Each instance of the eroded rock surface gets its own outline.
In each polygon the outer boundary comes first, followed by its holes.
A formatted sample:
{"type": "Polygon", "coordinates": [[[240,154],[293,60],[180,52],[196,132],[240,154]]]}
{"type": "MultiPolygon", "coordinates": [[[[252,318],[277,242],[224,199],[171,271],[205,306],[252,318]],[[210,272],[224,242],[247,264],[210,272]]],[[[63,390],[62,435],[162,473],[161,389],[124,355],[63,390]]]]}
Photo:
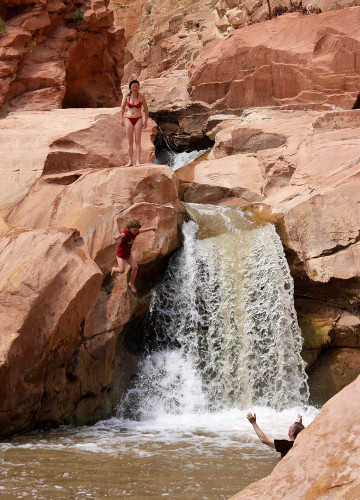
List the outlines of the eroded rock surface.
{"type": "MultiPolygon", "coordinates": [[[[2,150],[2,175],[10,181],[3,183],[0,202],[1,292],[0,313],[3,327],[0,348],[0,371],[5,382],[1,390],[1,433],[5,435],[37,425],[56,425],[62,423],[89,423],[110,415],[114,406],[127,388],[136,369],[139,348],[134,337],[135,324],[147,311],[151,286],[166,262],[166,256],[180,244],[180,228],[183,217],[183,208],[178,197],[178,180],[169,167],[147,163],[139,167],[123,167],[127,157],[127,141],[119,120],[119,109],[108,110],[58,110],[46,112],[13,113],[1,121],[0,136],[7,138],[7,148],[2,150]],[[128,220],[137,217],[145,227],[155,226],[157,231],[139,235],[134,245],[133,253],[139,265],[136,296],[129,290],[127,273],[112,280],[110,271],[115,262],[116,244],[112,235],[123,230],[128,220]],[[30,127],[35,118],[39,124],[38,128],[30,127]]],[[[144,156],[148,160],[155,150],[150,138],[154,127],[152,121],[143,136],[144,156]]]]}
{"type": "Polygon", "coordinates": [[[285,15],[275,19],[234,31],[225,39],[211,43],[202,51],[202,56],[192,64],[189,90],[192,100],[200,101],[226,109],[242,109],[254,106],[300,106],[314,109],[336,105],[346,109],[351,109],[356,101],[359,87],[359,70],[357,61],[360,48],[359,30],[360,8],[356,7],[336,12],[329,12],[317,15],[305,16],[297,13],[285,15]]]}
{"type": "Polygon", "coordinates": [[[31,427],[36,423],[52,423],[69,418],[81,396],[81,380],[73,378],[69,372],[69,362],[81,343],[85,316],[97,297],[102,281],[102,272],[89,256],[86,246],[76,230],[46,230],[24,231],[17,229],[1,236],[0,269],[1,296],[0,303],[1,329],[0,358],[1,388],[1,406],[0,419],[2,435],[31,427]]]}
{"type": "MultiPolygon", "coordinates": [[[[199,1],[193,4],[190,12],[188,2],[178,2],[174,8],[164,0],[151,6],[151,13],[146,12],[148,3],[144,2],[138,29],[129,33],[124,76],[125,83],[134,78],[139,79],[150,104],[150,109],[161,130],[158,138],[164,147],[170,146],[174,150],[188,147],[202,149],[206,144],[203,133],[209,116],[224,113],[240,115],[243,110],[255,106],[263,106],[283,109],[332,110],[334,106],[351,110],[357,103],[359,91],[360,40],[359,36],[360,6],[329,12],[331,5],[323,1],[321,14],[305,15],[297,11],[266,21],[267,2],[250,3],[199,1]],[[254,10],[263,13],[251,21],[241,21],[224,28],[217,23],[232,9],[241,9],[243,13],[254,10]]],[[[266,135],[260,135],[254,131],[252,137],[241,137],[248,146],[249,151],[282,143],[275,129],[266,135]]],[[[224,152],[232,150],[226,145],[229,141],[224,137],[224,152]]],[[[237,143],[239,138],[234,136],[233,143],[237,143]]],[[[343,3],[340,8],[353,4],[343,3]]],[[[125,1],[124,8],[130,10],[125,1]]]]}
{"type": "Polygon", "coordinates": [[[6,22],[7,31],[0,39],[0,74],[2,81],[0,89],[0,111],[10,111],[16,109],[47,110],[64,107],[102,107],[119,105],[121,97],[120,84],[122,80],[125,43],[124,30],[113,25],[113,13],[108,8],[108,0],[67,1],[66,2],[49,0],[35,3],[18,3],[11,0],[3,0],[1,14],[6,22]]]}
{"type": "MultiPolygon", "coordinates": [[[[185,0],[181,2],[174,2],[170,0],[160,0],[152,4],[146,0],[139,0],[135,2],[128,0],[124,0],[120,3],[111,0],[110,4],[114,11],[117,24],[125,29],[127,40],[125,63],[125,80],[137,77],[142,80],[160,76],[164,76],[175,70],[187,69],[209,43],[226,37],[235,30],[254,24],[261,23],[270,19],[267,1],[245,0],[185,0]]],[[[338,10],[359,5],[359,0],[342,0],[334,3],[330,0],[321,0],[315,3],[311,0],[305,0],[300,4],[286,0],[277,0],[270,3],[273,17],[282,8],[282,13],[290,12],[297,5],[299,10],[303,15],[314,12],[338,10]]]]}
{"type": "MultiPolygon", "coordinates": [[[[120,126],[119,107],[110,109],[56,110],[46,113],[38,111],[10,113],[6,119],[0,120],[0,171],[2,176],[6,176],[6,183],[0,184],[0,207],[11,206],[23,198],[41,175],[75,171],[80,169],[89,168],[97,169],[107,167],[116,167],[125,165],[128,161],[128,148],[123,127],[120,126]]],[[[142,138],[142,162],[154,161],[154,148],[152,140],[156,132],[156,124],[150,120],[142,138]]],[[[48,180],[54,184],[68,184],[76,181],[76,174],[58,179],[48,180]]]]}

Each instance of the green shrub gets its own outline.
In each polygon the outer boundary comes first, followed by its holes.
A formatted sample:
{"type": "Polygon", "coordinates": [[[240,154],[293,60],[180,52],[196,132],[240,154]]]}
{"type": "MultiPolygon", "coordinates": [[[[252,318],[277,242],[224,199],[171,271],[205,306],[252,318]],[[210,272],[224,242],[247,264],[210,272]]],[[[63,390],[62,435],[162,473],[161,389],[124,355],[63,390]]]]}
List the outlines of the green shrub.
{"type": "Polygon", "coordinates": [[[75,11],[74,18],[75,22],[79,25],[84,21],[85,16],[83,10],[79,8],[75,11]]]}
{"type": "Polygon", "coordinates": [[[149,4],[145,6],[145,10],[147,14],[151,14],[152,8],[153,7],[149,4]]]}
{"type": "Polygon", "coordinates": [[[7,27],[5,22],[0,16],[0,37],[5,35],[7,32],[7,27]]]}

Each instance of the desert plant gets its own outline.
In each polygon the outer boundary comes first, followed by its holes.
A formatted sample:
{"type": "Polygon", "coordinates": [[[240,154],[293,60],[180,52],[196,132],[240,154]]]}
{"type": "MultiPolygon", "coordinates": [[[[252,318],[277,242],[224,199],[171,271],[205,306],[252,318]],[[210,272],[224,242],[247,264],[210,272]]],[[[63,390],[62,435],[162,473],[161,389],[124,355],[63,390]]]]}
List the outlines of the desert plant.
{"type": "Polygon", "coordinates": [[[5,22],[0,16],[0,37],[6,34],[7,32],[7,27],[5,22]]]}
{"type": "Polygon", "coordinates": [[[75,22],[79,25],[84,21],[85,16],[83,10],[79,8],[79,9],[76,10],[74,14],[74,18],[75,22]]]}
{"type": "Polygon", "coordinates": [[[152,8],[153,7],[149,4],[145,6],[145,10],[147,14],[151,14],[152,8]]]}

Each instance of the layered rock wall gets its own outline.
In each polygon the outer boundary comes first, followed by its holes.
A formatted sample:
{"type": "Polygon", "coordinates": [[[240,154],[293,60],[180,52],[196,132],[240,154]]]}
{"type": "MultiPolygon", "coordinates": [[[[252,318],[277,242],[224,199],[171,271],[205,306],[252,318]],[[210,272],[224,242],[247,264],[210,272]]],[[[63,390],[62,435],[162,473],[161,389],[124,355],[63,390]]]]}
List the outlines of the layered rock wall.
{"type": "MultiPolygon", "coordinates": [[[[154,77],[166,75],[174,70],[188,69],[207,44],[213,40],[225,38],[237,29],[269,20],[269,8],[267,0],[197,0],[193,1],[187,0],[176,1],[172,0],[162,0],[155,2],[151,0],[141,0],[134,2],[127,0],[111,0],[110,4],[114,11],[117,24],[124,27],[128,41],[125,62],[125,80],[136,77],[142,80],[154,77]]],[[[275,17],[280,14],[297,11],[304,15],[315,13],[340,10],[349,7],[360,5],[359,0],[339,0],[335,2],[331,0],[304,0],[300,2],[291,2],[287,0],[270,0],[271,17],[275,17]]]]}
{"type": "MultiPolygon", "coordinates": [[[[359,86],[359,33],[360,7],[307,15],[296,12],[221,34],[216,27],[211,31],[211,4],[205,2],[194,5],[191,14],[183,3],[177,3],[173,13],[166,18],[154,17],[147,30],[135,31],[128,39],[124,82],[136,77],[141,80],[142,88],[150,104],[150,110],[159,127],[158,137],[162,145],[176,150],[188,147],[201,149],[209,144],[204,138],[204,131],[208,118],[216,114],[229,114],[240,115],[244,109],[255,106],[271,107],[275,109],[311,109],[316,110],[351,109],[358,106],[359,86]],[[174,32],[171,38],[161,22],[171,23],[174,19],[174,32]],[[170,55],[165,57],[167,44],[175,37],[176,41],[170,55]],[[151,42],[144,43],[147,36],[151,42]],[[139,54],[134,56],[130,50],[139,54]],[[198,21],[194,22],[195,13],[198,21]]],[[[159,16],[160,3],[148,16],[159,16]]]]}
{"type": "Polygon", "coordinates": [[[102,107],[118,105],[121,98],[120,84],[122,80],[125,43],[124,30],[113,25],[113,14],[108,8],[108,2],[101,0],[62,1],[50,0],[39,2],[16,2],[12,0],[4,0],[2,16],[6,22],[6,33],[0,37],[0,74],[1,78],[0,97],[0,111],[4,112],[16,109],[27,110],[47,110],[64,107],[102,107]]]}
{"type": "Polygon", "coordinates": [[[321,109],[329,109],[335,105],[345,109],[351,109],[355,104],[359,91],[359,62],[360,42],[358,26],[360,19],[360,8],[357,7],[336,12],[307,16],[297,13],[285,15],[270,21],[232,32],[226,39],[210,44],[203,52],[202,56],[192,64],[189,90],[192,100],[205,102],[210,105],[227,109],[242,109],[254,106],[268,106],[321,109]]]}

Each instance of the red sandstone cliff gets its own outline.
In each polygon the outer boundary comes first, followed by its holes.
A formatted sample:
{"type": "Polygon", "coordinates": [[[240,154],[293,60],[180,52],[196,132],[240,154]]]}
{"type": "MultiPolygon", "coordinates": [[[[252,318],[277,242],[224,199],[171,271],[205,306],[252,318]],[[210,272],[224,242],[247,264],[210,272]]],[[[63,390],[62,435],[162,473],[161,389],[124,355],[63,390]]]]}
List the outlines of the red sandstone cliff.
{"type": "Polygon", "coordinates": [[[72,1],[46,0],[39,2],[18,2],[14,0],[6,0],[2,2],[0,14],[6,25],[6,33],[0,37],[0,111],[10,111],[17,109],[27,109],[46,110],[64,107],[100,107],[117,105],[121,97],[120,85],[123,73],[124,49],[125,45],[124,30],[113,25],[113,13],[108,8],[108,2],[101,0],[72,1]]]}
{"type": "MultiPolygon", "coordinates": [[[[256,218],[277,222],[295,279],[296,306],[306,343],[307,361],[313,364],[323,346],[341,347],[325,373],[340,373],[339,390],[358,371],[355,352],[360,339],[359,201],[359,112],[342,110],[355,106],[359,92],[359,7],[340,9],[357,3],[321,1],[322,15],[287,14],[267,22],[266,2],[210,1],[122,2],[114,5],[117,21],[125,25],[129,43],[124,56],[124,31],[113,27],[112,15],[102,1],[79,3],[49,1],[36,4],[13,2],[2,3],[0,14],[7,21],[8,33],[0,39],[1,97],[5,111],[86,106],[90,107],[113,106],[119,102],[119,88],[125,64],[125,79],[140,78],[152,112],[174,145],[184,145],[207,136],[215,143],[209,159],[180,173],[182,195],[189,201],[208,201],[246,207],[256,218]],[[340,371],[350,366],[351,376],[340,371]],[[263,106],[249,112],[248,106],[263,106]]],[[[118,122],[117,109],[97,111],[62,110],[14,113],[1,122],[1,167],[5,181],[1,185],[1,314],[3,329],[0,348],[1,394],[2,433],[9,433],[47,423],[90,422],[110,414],[136,368],[136,356],[125,342],[127,333],[136,334],[136,320],[146,311],[151,272],[160,260],[179,244],[179,226],[183,213],[178,197],[176,177],[165,167],[123,168],[127,148],[118,122]],[[140,241],[135,254],[141,266],[142,291],[137,299],[129,294],[125,276],[113,282],[108,275],[115,249],[110,235],[131,215],[158,226],[158,233],[140,241]],[[115,387],[114,378],[120,374],[122,383],[115,387]]],[[[355,440],[341,429],[337,443],[340,450],[319,485],[311,493],[345,485],[337,481],[355,440]]],[[[339,394],[334,413],[337,419],[354,411],[346,389],[343,403],[339,394]]],[[[144,161],[148,161],[153,150],[150,128],[144,137],[144,161]]],[[[302,456],[300,439],[294,450],[304,462],[313,451],[308,446],[302,456]]],[[[268,496],[269,488],[265,482],[265,490],[249,490],[268,496]]],[[[285,459],[281,464],[283,477],[287,471],[285,459]]],[[[283,482],[278,499],[289,486],[283,482]]],[[[331,413],[331,401],[324,411],[331,413]]]]}

